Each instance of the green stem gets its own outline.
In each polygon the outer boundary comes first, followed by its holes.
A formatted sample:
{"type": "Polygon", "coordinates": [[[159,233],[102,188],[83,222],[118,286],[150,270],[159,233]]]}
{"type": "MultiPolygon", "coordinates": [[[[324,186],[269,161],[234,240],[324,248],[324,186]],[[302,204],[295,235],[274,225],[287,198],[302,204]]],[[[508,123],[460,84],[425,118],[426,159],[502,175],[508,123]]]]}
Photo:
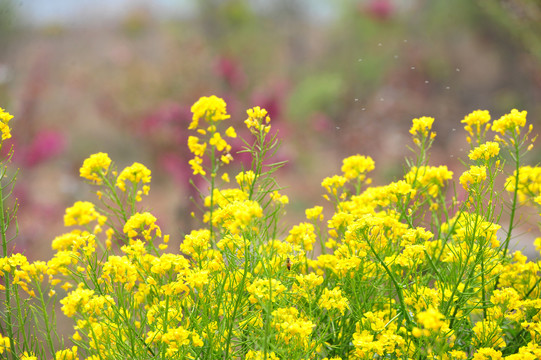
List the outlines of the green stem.
{"type": "Polygon", "coordinates": [[[407,311],[401,287],[396,280],[392,273],[388,267],[380,257],[377,252],[372,245],[370,241],[369,242],[367,238],[367,243],[378,261],[383,267],[387,273],[391,280],[396,290],[399,302],[400,307],[406,321],[406,326],[409,331],[413,328],[413,321],[410,315],[407,311]]]}
{"type": "MultiPolygon", "coordinates": [[[[15,360],[17,357],[14,352],[15,345],[12,313],[11,298],[12,285],[9,273],[4,273],[5,292],[6,296],[5,300],[6,312],[6,320],[7,334],[9,338],[10,344],[11,353],[11,358],[15,360]]],[[[1,234],[3,257],[8,257],[7,242],[7,238],[6,233],[8,228],[8,224],[6,220],[5,214],[4,203],[5,198],[3,193],[4,187],[0,183],[0,218],[1,234]]],[[[5,172],[5,167],[1,177],[3,179],[5,172]]]]}
{"type": "Polygon", "coordinates": [[[43,292],[39,283],[38,283],[36,287],[37,287],[39,295],[40,305],[40,309],[42,313],[43,319],[45,324],[46,336],[46,340],[52,355],[54,356],[52,357],[56,359],[56,353],[53,341],[51,337],[51,330],[52,330],[50,326],[51,325],[49,319],[46,302],[44,298],[43,292]]]}
{"type": "Polygon", "coordinates": [[[515,152],[514,156],[515,164],[515,169],[516,175],[514,181],[514,187],[513,198],[510,217],[510,222],[509,227],[506,238],[504,242],[504,246],[503,257],[505,257],[507,253],[514,225],[514,220],[516,212],[518,197],[519,175],[520,169],[519,152],[519,148],[515,141],[515,152]]]}

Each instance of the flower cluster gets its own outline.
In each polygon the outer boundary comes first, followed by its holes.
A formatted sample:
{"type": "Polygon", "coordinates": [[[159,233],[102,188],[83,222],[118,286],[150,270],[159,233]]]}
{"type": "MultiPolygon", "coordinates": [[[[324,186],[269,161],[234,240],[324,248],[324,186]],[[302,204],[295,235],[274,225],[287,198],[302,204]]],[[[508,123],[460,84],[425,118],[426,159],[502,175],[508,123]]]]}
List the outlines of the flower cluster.
{"type": "Polygon", "coordinates": [[[2,135],[1,136],[2,141],[11,138],[11,134],[9,125],[9,121],[14,117],[0,107],[0,130],[2,135]]]}
{"type": "Polygon", "coordinates": [[[329,207],[314,205],[305,210],[306,220],[287,226],[280,219],[289,200],[272,176],[281,163],[268,161],[278,142],[269,134],[270,120],[265,110],[258,107],[248,110],[247,126],[253,139],[244,141],[246,152],[253,155],[252,167],[236,173],[229,185],[227,172],[218,178],[220,167],[232,160],[231,145],[224,139],[237,137],[234,128],[219,129],[228,118],[225,101],[214,96],[202,98],[192,107],[193,119],[189,127],[198,134],[188,139],[193,172],[209,184],[200,194],[200,227],[187,231],[173,252],[167,252],[169,241],[155,216],[141,207],[142,195],[150,192],[151,170],[136,162],[119,173],[106,153],[91,154],[79,171],[82,178],[99,187],[97,203],[78,201],[66,210],[63,223],[71,230],[52,239],[53,257],[48,261],[30,261],[22,254],[8,252],[6,216],[0,216],[3,255],[0,259],[0,330],[0,355],[20,359],[54,358],[75,360],[164,358],[171,359],[332,359],[541,359],[541,263],[529,260],[520,251],[510,252],[517,208],[525,204],[541,207],[541,169],[520,163],[521,156],[528,151],[525,112],[514,111],[491,123],[488,111],[477,110],[463,119],[472,147],[466,163],[467,170],[457,179],[467,194],[462,201],[449,196],[454,174],[444,165],[429,164],[428,151],[434,139],[433,117],[414,118],[410,132],[415,146],[403,176],[387,184],[373,187],[367,175],[376,168],[371,157],[356,154],[343,160],[340,174],[330,175],[321,182],[329,207]],[[65,322],[72,321],[73,333],[67,340],[57,337],[53,313],[58,304],[65,322]],[[497,160],[501,157],[516,161],[508,179],[495,179],[507,170],[497,160]],[[507,226],[499,224],[501,208],[511,209],[507,226]],[[496,133],[492,142],[487,140],[491,130],[496,133]],[[505,181],[504,190],[496,188],[505,181]]]}
{"type": "MultiPolygon", "coordinates": [[[[191,135],[188,139],[188,149],[194,154],[194,158],[189,161],[191,167],[194,175],[200,174],[204,176],[208,173],[204,168],[203,158],[208,150],[209,152],[212,172],[217,165],[216,161],[219,152],[219,160],[224,164],[228,164],[233,158],[230,153],[231,149],[231,145],[226,141],[218,130],[218,124],[223,121],[230,118],[226,110],[226,104],[224,100],[215,96],[203,97],[192,106],[193,119],[189,127],[190,130],[196,130],[199,136],[191,135]],[[204,124],[200,124],[200,120],[203,120],[204,124]],[[202,141],[204,137],[205,141],[202,141]]],[[[233,127],[228,127],[225,131],[224,136],[236,139],[237,135],[233,127]]]]}

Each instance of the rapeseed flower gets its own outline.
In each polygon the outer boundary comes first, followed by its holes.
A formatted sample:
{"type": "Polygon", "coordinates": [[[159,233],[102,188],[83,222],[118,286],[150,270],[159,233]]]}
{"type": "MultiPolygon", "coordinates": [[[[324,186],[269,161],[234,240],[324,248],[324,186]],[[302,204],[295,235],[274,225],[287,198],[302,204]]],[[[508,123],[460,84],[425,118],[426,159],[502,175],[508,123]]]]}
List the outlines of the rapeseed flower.
{"type": "Polygon", "coordinates": [[[331,290],[325,288],[322,294],[318,304],[323,308],[331,311],[334,309],[336,309],[343,315],[348,308],[349,310],[349,303],[347,299],[342,294],[342,289],[336,287],[331,290]]]}
{"type": "Polygon", "coordinates": [[[323,213],[322,215],[323,207],[321,206],[315,206],[313,207],[305,210],[306,219],[314,221],[320,220],[318,221],[323,221],[323,213]]]}
{"type": "Polygon", "coordinates": [[[473,356],[472,360],[503,360],[502,353],[502,352],[489,347],[478,348],[477,350],[473,355],[473,356]]]}
{"type": "Polygon", "coordinates": [[[180,250],[185,254],[191,256],[195,256],[205,253],[210,247],[210,231],[207,229],[202,229],[198,230],[192,230],[190,234],[186,235],[183,241],[180,246],[180,250]]]}
{"type": "Polygon", "coordinates": [[[227,204],[222,208],[216,209],[213,215],[212,222],[214,226],[221,226],[232,234],[238,234],[242,231],[246,230],[252,221],[263,216],[263,210],[258,202],[251,200],[247,200],[243,201],[237,201],[227,204]]]}
{"type": "Polygon", "coordinates": [[[77,353],[78,347],[74,346],[70,349],[66,349],[57,351],[55,354],[55,359],[64,360],[79,360],[79,358],[77,353]]]}
{"type": "Polygon", "coordinates": [[[335,175],[334,176],[325,178],[320,185],[325,188],[329,194],[337,195],[339,190],[342,188],[347,181],[347,178],[343,176],[335,175]]]}
{"type": "Polygon", "coordinates": [[[411,135],[416,136],[418,136],[422,138],[426,138],[431,130],[432,128],[433,123],[435,119],[431,117],[428,117],[424,116],[422,117],[413,119],[412,122],[412,126],[409,131],[411,135]]]}
{"type": "Polygon", "coordinates": [[[535,202],[536,197],[541,196],[541,166],[523,166],[518,169],[518,178],[516,169],[511,177],[510,175],[506,180],[505,189],[509,192],[517,191],[520,201],[526,203],[534,201],[535,202]]]}
{"type": "Polygon", "coordinates": [[[503,333],[497,322],[491,320],[485,319],[477,322],[474,326],[472,330],[475,335],[474,341],[474,345],[480,347],[478,348],[485,347],[497,348],[505,346],[505,342],[503,338],[503,333]]]}
{"type": "Polygon", "coordinates": [[[269,301],[276,302],[280,297],[287,289],[279,280],[273,279],[261,278],[255,280],[249,285],[247,286],[246,290],[250,293],[249,300],[252,304],[259,303],[264,304],[269,301]]]}
{"type": "Polygon", "coordinates": [[[304,222],[294,226],[289,232],[289,234],[286,238],[286,241],[292,244],[300,245],[307,251],[313,250],[313,245],[317,239],[314,226],[310,223],[304,222]]]}
{"type": "Polygon", "coordinates": [[[226,104],[224,100],[213,95],[209,97],[202,97],[190,108],[193,114],[192,121],[188,128],[191,129],[197,129],[200,119],[204,119],[208,123],[211,125],[217,122],[225,120],[230,118],[230,115],[227,114],[226,108],[226,104]]]}
{"type": "Polygon", "coordinates": [[[88,158],[84,160],[82,167],[80,169],[80,176],[98,185],[102,184],[102,178],[107,174],[110,164],[111,164],[111,160],[107,154],[101,152],[92,155],[88,158]]]}
{"type": "MultiPolygon", "coordinates": [[[[135,162],[130,166],[125,168],[120,174],[117,178],[115,185],[122,191],[126,191],[126,181],[131,182],[136,187],[139,183],[146,184],[150,183],[151,179],[151,171],[145,166],[139,163],[135,162]]],[[[143,189],[145,195],[148,194],[149,188],[148,186],[144,186],[143,189]]]]}
{"type": "Polygon", "coordinates": [[[249,350],[246,355],[246,360],[279,360],[279,357],[273,352],[272,351],[268,352],[259,351],[249,350]]]}
{"type": "Polygon", "coordinates": [[[191,167],[193,171],[193,175],[201,174],[203,176],[207,175],[206,174],[206,172],[202,166],[203,162],[203,158],[197,156],[190,160],[189,159],[189,164],[191,167]]]}
{"type": "Polygon", "coordinates": [[[271,120],[268,114],[267,110],[263,109],[258,106],[247,110],[248,119],[244,120],[247,127],[253,134],[257,134],[261,131],[264,133],[269,133],[271,126],[267,124],[269,124],[271,120]]]}
{"type": "Polygon", "coordinates": [[[410,170],[404,177],[404,180],[414,188],[417,189],[426,189],[426,190],[430,196],[436,196],[453,176],[453,171],[448,170],[447,166],[422,166],[418,167],[414,166],[410,170]]]}
{"type": "Polygon", "coordinates": [[[156,223],[157,219],[153,215],[148,212],[142,213],[137,213],[131,216],[126,222],[123,228],[123,232],[132,240],[136,237],[140,235],[147,241],[151,240],[152,238],[151,234],[154,229],[155,233],[155,236],[161,237],[162,235],[160,227],[156,223]]]}
{"type": "Polygon", "coordinates": [[[300,315],[298,310],[292,306],[287,308],[280,308],[272,312],[273,319],[271,324],[277,331],[276,337],[284,341],[286,344],[306,349],[309,344],[310,335],[316,326],[313,322],[300,315]]]}
{"type": "Polygon", "coordinates": [[[256,178],[256,176],[254,172],[250,170],[249,170],[244,172],[244,171],[239,173],[235,178],[240,187],[243,191],[250,192],[254,184],[254,182],[256,178]]]}
{"type": "Polygon", "coordinates": [[[492,131],[497,132],[503,135],[508,131],[515,131],[517,134],[520,133],[520,128],[525,127],[526,121],[527,111],[519,111],[514,109],[509,113],[504,115],[497,120],[494,121],[491,128],[492,131]]]}
{"type": "Polygon", "coordinates": [[[270,193],[269,196],[273,201],[274,202],[278,204],[285,205],[289,203],[289,199],[287,195],[280,194],[278,191],[274,191],[270,193]]]}
{"type": "Polygon", "coordinates": [[[0,130],[2,134],[2,141],[11,138],[11,134],[9,124],[8,126],[9,121],[13,118],[13,116],[0,107],[0,130]]]}
{"type": "Polygon", "coordinates": [[[487,175],[485,166],[471,166],[469,170],[465,172],[460,176],[459,181],[465,190],[469,190],[472,185],[476,185],[481,183],[482,181],[486,180],[487,175]]]}
{"type": "Polygon", "coordinates": [[[21,360],[38,360],[37,356],[35,356],[35,354],[31,352],[30,353],[25,351],[22,355],[20,359],[21,360]]]}
{"type": "Polygon", "coordinates": [[[111,255],[103,265],[100,281],[104,281],[110,284],[115,283],[119,283],[127,289],[129,290],[133,289],[137,281],[142,279],[141,278],[138,272],[137,263],[133,263],[128,257],[111,255]]]}
{"type": "Polygon", "coordinates": [[[199,138],[195,136],[189,136],[188,139],[188,145],[189,149],[194,155],[198,157],[202,157],[205,153],[206,147],[207,147],[207,143],[205,142],[201,143],[199,142],[199,138]]]}
{"type": "Polygon", "coordinates": [[[471,135],[467,137],[468,143],[471,143],[471,136],[475,136],[480,139],[483,138],[486,132],[490,126],[489,121],[490,123],[491,117],[489,111],[485,110],[476,110],[471,113],[464,118],[461,122],[466,124],[463,128],[471,135]]]}
{"type": "Polygon", "coordinates": [[[222,138],[219,132],[214,132],[213,136],[210,138],[209,143],[210,145],[215,147],[217,151],[223,152],[221,151],[229,152],[231,149],[231,145],[228,144],[226,140],[222,138]]]}
{"type": "Polygon", "coordinates": [[[10,352],[11,342],[10,343],[10,338],[6,336],[5,337],[0,334],[0,354],[3,354],[6,350],[6,352],[10,352]]]}
{"type": "Polygon", "coordinates": [[[484,160],[488,160],[499,155],[500,149],[498,142],[492,142],[490,141],[482,144],[471,150],[468,156],[471,160],[476,160],[480,159],[484,160]]]}
{"type": "Polygon", "coordinates": [[[82,226],[88,224],[93,221],[97,221],[99,225],[104,225],[107,220],[107,217],[102,215],[96,211],[95,206],[93,203],[86,201],[76,201],[72,207],[67,208],[64,217],[64,226],[70,226],[77,225],[82,226]]]}
{"type": "Polygon", "coordinates": [[[362,156],[357,154],[353,156],[343,159],[343,164],[341,168],[345,178],[349,180],[357,179],[361,181],[365,180],[366,176],[365,173],[372,171],[375,167],[375,163],[371,157],[367,156],[362,156]]]}

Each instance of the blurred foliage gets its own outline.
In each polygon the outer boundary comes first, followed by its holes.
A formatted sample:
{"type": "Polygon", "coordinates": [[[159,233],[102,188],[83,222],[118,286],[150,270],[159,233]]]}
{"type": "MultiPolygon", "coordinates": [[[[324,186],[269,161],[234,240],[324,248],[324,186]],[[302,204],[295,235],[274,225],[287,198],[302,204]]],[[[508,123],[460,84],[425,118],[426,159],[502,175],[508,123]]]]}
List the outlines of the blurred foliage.
{"type": "Polygon", "coordinates": [[[343,94],[341,94],[344,89],[344,81],[343,76],[339,73],[320,73],[304,79],[297,85],[288,99],[289,116],[292,121],[296,123],[302,124],[308,114],[319,113],[336,113],[339,109],[336,108],[340,105],[336,100],[342,98],[343,94]]]}
{"type": "Polygon", "coordinates": [[[2,0],[0,3],[0,41],[4,41],[14,27],[15,19],[15,9],[13,1],[9,0],[2,0]]]}
{"type": "Polygon", "coordinates": [[[479,5],[499,26],[503,28],[541,61],[541,1],[537,0],[476,0],[479,5]]]}

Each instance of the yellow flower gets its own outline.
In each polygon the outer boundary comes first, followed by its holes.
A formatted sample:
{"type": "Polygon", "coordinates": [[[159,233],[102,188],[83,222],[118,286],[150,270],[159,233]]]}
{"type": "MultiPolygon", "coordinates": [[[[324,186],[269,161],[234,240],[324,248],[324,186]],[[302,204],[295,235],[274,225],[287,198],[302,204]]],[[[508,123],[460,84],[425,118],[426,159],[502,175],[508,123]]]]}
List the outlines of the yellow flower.
{"type": "Polygon", "coordinates": [[[274,352],[266,352],[266,356],[264,351],[259,351],[249,350],[247,354],[245,359],[248,360],[279,360],[279,359],[274,352]]]}
{"type": "Polygon", "coordinates": [[[5,350],[9,352],[10,350],[11,343],[10,342],[10,338],[6,336],[7,337],[3,337],[0,333],[0,354],[3,354],[5,350]]]}
{"type": "Polygon", "coordinates": [[[365,173],[372,171],[375,167],[375,163],[371,157],[367,156],[362,156],[357,154],[353,156],[343,159],[343,164],[341,168],[345,178],[349,180],[356,179],[364,180],[366,176],[365,173]]]}
{"type": "Polygon", "coordinates": [[[231,138],[236,138],[237,136],[235,129],[233,127],[229,127],[225,132],[225,135],[231,138]]]}
{"type": "Polygon", "coordinates": [[[187,255],[194,256],[200,255],[210,248],[210,231],[207,229],[202,229],[200,230],[192,230],[190,234],[186,235],[181,245],[180,246],[180,250],[187,255]]]}
{"type": "Polygon", "coordinates": [[[191,108],[193,115],[192,121],[190,125],[189,124],[189,129],[195,129],[198,127],[198,123],[201,118],[203,118],[210,124],[230,118],[230,116],[226,112],[226,104],[224,100],[213,95],[209,97],[201,97],[191,108]]]}
{"type": "Polygon", "coordinates": [[[533,167],[529,166],[524,166],[519,168],[518,173],[518,178],[516,169],[511,177],[510,175],[506,180],[505,189],[510,192],[518,191],[518,195],[521,202],[528,202],[532,201],[537,202],[536,198],[541,195],[541,167],[537,166],[533,167]],[[516,183],[518,179],[518,183],[516,183]]]}
{"type": "Polygon", "coordinates": [[[273,191],[273,192],[269,194],[270,198],[275,202],[280,204],[285,205],[289,203],[289,199],[287,195],[283,195],[281,194],[277,191],[273,191]]]}
{"type": "Polygon", "coordinates": [[[423,328],[437,332],[445,325],[444,319],[445,319],[444,315],[442,314],[436,309],[430,306],[426,311],[423,311],[417,314],[417,318],[418,322],[423,328]]]}
{"type": "Polygon", "coordinates": [[[325,178],[322,182],[320,186],[324,187],[329,194],[337,195],[339,189],[341,189],[347,181],[347,180],[348,179],[343,176],[335,175],[334,176],[325,178]]]}
{"type": "Polygon", "coordinates": [[[34,355],[36,354],[30,353],[29,353],[25,351],[22,355],[20,359],[21,360],[38,360],[37,356],[34,355]]]}
{"type": "Polygon", "coordinates": [[[488,160],[498,155],[500,150],[498,142],[487,142],[471,150],[468,156],[472,160],[476,160],[481,159],[488,160]]]}
{"type": "Polygon", "coordinates": [[[255,279],[251,284],[246,287],[246,289],[250,294],[249,301],[253,304],[260,302],[260,303],[264,303],[270,301],[275,302],[279,299],[280,295],[288,289],[278,280],[274,279],[255,279]]]}
{"type": "Polygon", "coordinates": [[[447,181],[452,179],[453,175],[453,172],[448,170],[447,166],[427,166],[415,167],[415,166],[404,176],[405,181],[410,184],[415,188],[427,188],[428,194],[431,196],[436,196],[440,190],[445,186],[447,181]]]}
{"type": "Polygon", "coordinates": [[[256,177],[255,173],[251,170],[244,172],[240,172],[235,178],[241,189],[245,191],[249,191],[252,187],[255,179],[256,177]]]}
{"type": "Polygon", "coordinates": [[[286,237],[286,241],[292,244],[301,245],[307,251],[313,250],[313,245],[316,240],[316,236],[314,226],[310,223],[304,222],[294,226],[290,231],[288,236],[286,237]]]}
{"type": "Polygon", "coordinates": [[[107,219],[106,217],[100,214],[96,211],[93,203],[85,201],[78,201],[71,207],[66,209],[66,212],[64,216],[64,226],[80,225],[80,226],[88,224],[92,221],[97,220],[100,225],[104,225],[107,219]]]}
{"type": "Polygon", "coordinates": [[[77,354],[77,346],[73,346],[71,349],[67,349],[58,351],[55,354],[55,359],[64,360],[79,360],[79,358],[77,354]]]}
{"type": "Polygon", "coordinates": [[[434,121],[434,118],[430,117],[423,117],[419,118],[416,118],[412,120],[412,126],[409,131],[412,135],[416,136],[418,135],[423,138],[427,136],[431,129],[434,121]]]}
{"type": "Polygon", "coordinates": [[[527,111],[519,111],[514,109],[508,114],[504,115],[499,119],[493,122],[492,126],[491,131],[498,132],[503,136],[507,130],[516,130],[518,134],[520,132],[520,128],[525,126],[526,122],[527,111]]]}
{"type": "Polygon", "coordinates": [[[2,140],[5,140],[11,138],[10,127],[9,129],[8,122],[14,117],[0,107],[0,130],[2,134],[2,140]]]}
{"type": "Polygon", "coordinates": [[[318,286],[322,284],[324,280],[322,276],[317,275],[314,273],[310,273],[306,275],[301,274],[296,276],[296,281],[299,283],[293,285],[293,291],[297,293],[300,297],[308,298],[314,296],[315,290],[318,286]]]}
{"type": "Polygon", "coordinates": [[[495,321],[484,319],[486,320],[479,321],[474,325],[473,330],[475,336],[474,340],[474,344],[479,347],[491,347],[496,348],[505,346],[505,342],[503,339],[503,333],[497,322],[495,321]]]}
{"type": "Polygon", "coordinates": [[[230,181],[229,174],[227,173],[223,173],[223,176],[222,174],[221,178],[224,182],[229,183],[230,181]]]}
{"type": "Polygon", "coordinates": [[[190,152],[191,152],[196,156],[201,157],[204,155],[206,148],[207,144],[205,143],[199,143],[199,138],[195,136],[189,136],[188,141],[188,145],[190,152]]]}
{"type": "Polygon", "coordinates": [[[293,307],[289,307],[287,308],[280,308],[272,312],[273,319],[271,324],[278,332],[277,337],[283,340],[287,344],[292,344],[293,346],[306,348],[309,343],[310,336],[316,325],[312,322],[299,315],[299,311],[293,307]]]}
{"type": "Polygon", "coordinates": [[[88,158],[84,160],[82,167],[80,169],[80,175],[81,177],[91,181],[98,185],[102,183],[102,178],[106,175],[108,170],[111,163],[111,160],[106,153],[101,152],[92,155],[88,158]]]}
{"type": "Polygon", "coordinates": [[[189,164],[191,167],[193,171],[193,175],[202,174],[200,175],[204,176],[206,175],[206,171],[202,168],[203,159],[197,156],[190,160],[189,159],[189,164]]]}
{"type": "Polygon", "coordinates": [[[349,307],[348,299],[344,297],[340,288],[336,287],[331,290],[325,288],[318,305],[328,310],[337,309],[342,315],[349,307]]]}
{"type": "Polygon", "coordinates": [[[260,205],[255,201],[247,200],[245,201],[237,201],[227,204],[222,208],[218,209],[214,212],[212,222],[214,226],[221,225],[232,234],[238,234],[246,229],[254,218],[261,218],[263,215],[263,211],[260,205]]]}
{"type": "Polygon", "coordinates": [[[323,207],[321,206],[315,206],[313,207],[305,210],[305,212],[306,218],[309,220],[313,220],[315,221],[319,219],[319,221],[322,221],[323,219],[323,213],[322,215],[323,207]]]}
{"type": "Polygon", "coordinates": [[[267,133],[270,131],[271,125],[264,125],[270,123],[270,117],[266,115],[268,114],[266,110],[258,106],[247,110],[248,117],[245,121],[246,126],[251,132],[256,134],[260,131],[267,133]]]}
{"type": "Polygon", "coordinates": [[[503,359],[501,351],[498,351],[491,348],[481,348],[477,350],[477,351],[473,356],[472,360],[499,360],[503,359]]]}
{"type": "Polygon", "coordinates": [[[161,237],[161,229],[155,224],[157,220],[154,216],[147,212],[142,213],[137,213],[131,216],[126,222],[123,228],[123,231],[131,240],[139,235],[142,235],[144,239],[148,241],[152,238],[151,233],[154,229],[156,236],[161,237]]]}
{"type": "Polygon", "coordinates": [[[228,152],[231,150],[231,146],[222,138],[219,132],[215,132],[212,138],[210,138],[209,143],[210,145],[215,147],[219,151],[224,151],[228,152]]]}
{"type": "Polygon", "coordinates": [[[116,182],[116,186],[122,191],[126,191],[126,187],[125,182],[130,181],[134,185],[140,183],[145,184],[150,183],[151,179],[151,172],[148,168],[141,164],[136,162],[130,166],[125,168],[120,174],[117,178],[116,182]]]}
{"type": "MultiPolygon", "coordinates": [[[[476,110],[471,113],[464,118],[461,122],[466,124],[464,128],[471,136],[475,136],[479,137],[486,132],[486,128],[482,129],[483,125],[487,124],[491,118],[489,111],[485,110],[476,110]]],[[[468,142],[471,142],[471,138],[468,137],[468,142]]]]}
{"type": "Polygon", "coordinates": [[[469,170],[465,172],[460,176],[459,181],[465,190],[469,190],[471,185],[478,184],[486,179],[487,175],[485,166],[471,166],[469,170]]]}

